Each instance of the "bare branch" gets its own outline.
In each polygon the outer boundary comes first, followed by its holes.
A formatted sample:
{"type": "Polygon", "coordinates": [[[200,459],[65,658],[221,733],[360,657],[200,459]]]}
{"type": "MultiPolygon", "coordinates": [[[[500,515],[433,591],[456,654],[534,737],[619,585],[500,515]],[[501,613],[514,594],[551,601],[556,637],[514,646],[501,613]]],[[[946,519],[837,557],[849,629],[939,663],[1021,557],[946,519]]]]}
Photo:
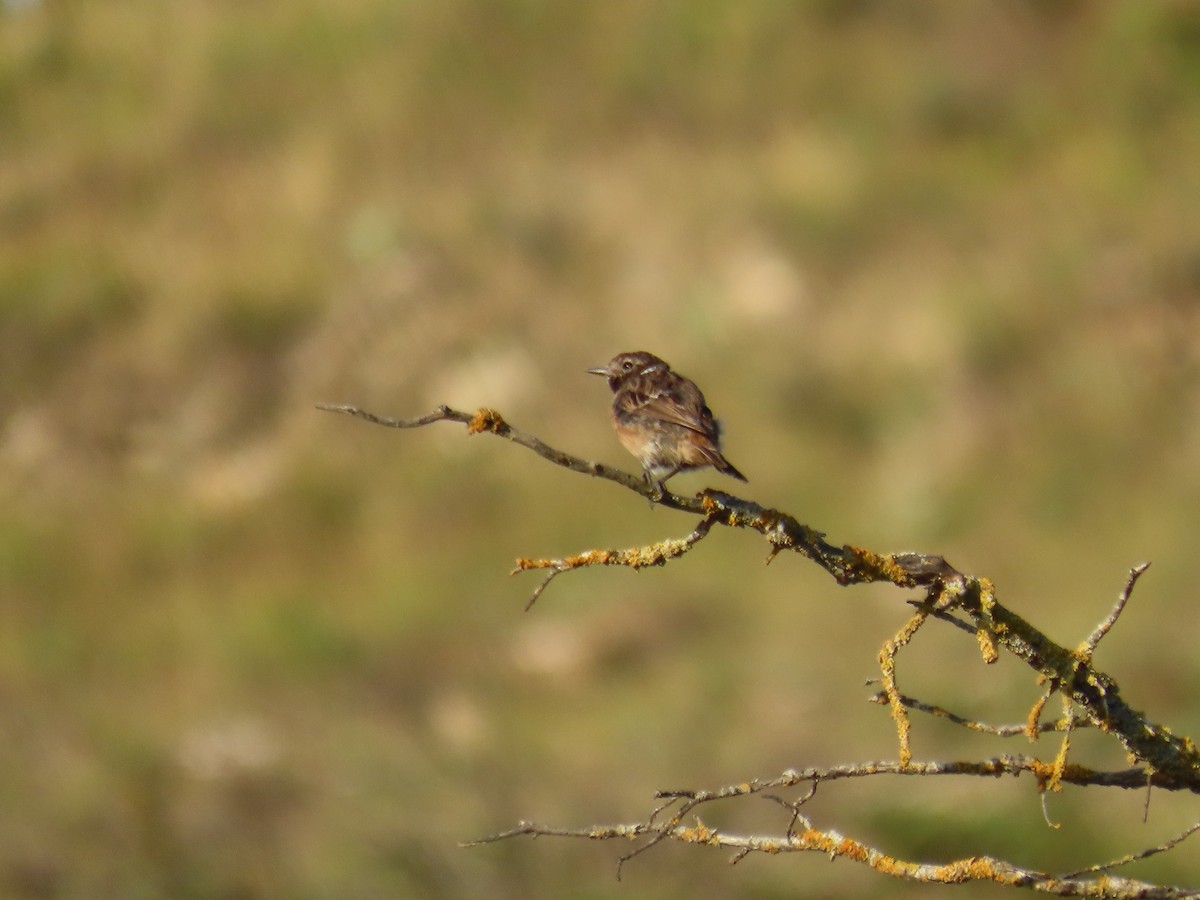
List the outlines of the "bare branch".
{"type": "Polygon", "coordinates": [[[1150,566],[1149,561],[1132,567],[1129,572],[1126,583],[1109,615],[1098,625],[1081,646],[1079,652],[1086,659],[1090,660],[1098,644],[1114,625],[1126,605],[1139,578],[1150,566]]]}
{"type": "Polygon", "coordinates": [[[791,817],[785,834],[790,839],[794,833],[797,823],[802,823],[804,830],[813,828],[811,821],[801,813],[801,807],[809,801],[816,793],[820,782],[814,779],[809,790],[797,800],[789,801],[777,795],[764,793],[763,797],[780,805],[791,812],[791,817]]]}
{"type": "MultiPolygon", "coordinates": [[[[751,780],[710,790],[674,789],[657,791],[654,798],[665,801],[654,809],[646,821],[634,826],[626,826],[622,836],[632,837],[645,833],[657,834],[700,805],[717,801],[760,795],[779,802],[791,811],[811,797],[819,783],[880,776],[931,777],[968,776],[998,778],[1005,776],[1031,775],[1040,787],[1054,775],[1054,764],[1021,755],[1003,755],[988,759],[972,761],[931,761],[919,762],[881,761],[787,770],[772,778],[751,780]],[[781,801],[768,792],[791,788],[806,783],[811,785],[809,792],[798,802],[781,801]],[[666,821],[659,823],[658,819],[667,809],[682,803],[666,821]]],[[[1071,765],[1062,774],[1062,781],[1076,785],[1141,790],[1147,783],[1147,771],[1139,768],[1111,771],[1094,770],[1083,766],[1071,765]]],[[[523,822],[515,829],[467,842],[462,846],[474,846],[524,834],[560,833],[580,836],[577,829],[552,829],[523,822]]],[[[661,841],[665,836],[658,836],[655,842],[661,841]]],[[[598,826],[605,829],[615,826],[598,826]]]]}
{"type": "Polygon", "coordinates": [[[1134,854],[1130,854],[1108,863],[1091,866],[1062,876],[1066,878],[1076,878],[1086,875],[1105,871],[1134,862],[1139,861],[1172,849],[1196,832],[1200,830],[1200,822],[1196,822],[1175,837],[1156,846],[1144,850],[1134,854]]]}
{"type": "MultiPolygon", "coordinates": [[[[925,713],[938,718],[942,718],[973,731],[1004,737],[1028,735],[1028,724],[992,725],[967,718],[936,705],[926,703],[901,693],[897,698],[905,708],[925,713]]],[[[1093,723],[1082,717],[1075,717],[1070,720],[1058,720],[1046,723],[1038,723],[1035,730],[1038,734],[1063,731],[1069,728],[1092,727],[1093,723]]],[[[890,701],[885,692],[879,691],[869,697],[868,701],[881,705],[888,705],[890,701]]]]}
{"type": "Polygon", "coordinates": [[[351,405],[339,404],[316,404],[317,409],[345,414],[385,427],[406,429],[421,427],[440,421],[456,422],[466,425],[469,434],[491,433],[530,449],[550,462],[576,472],[613,481],[663,506],[693,512],[703,512],[697,501],[665,492],[661,496],[644,479],[596,462],[587,461],[549,446],[538,438],[510,425],[497,410],[485,407],[470,414],[441,404],[433,413],[413,419],[398,419],[378,415],[351,405]]]}

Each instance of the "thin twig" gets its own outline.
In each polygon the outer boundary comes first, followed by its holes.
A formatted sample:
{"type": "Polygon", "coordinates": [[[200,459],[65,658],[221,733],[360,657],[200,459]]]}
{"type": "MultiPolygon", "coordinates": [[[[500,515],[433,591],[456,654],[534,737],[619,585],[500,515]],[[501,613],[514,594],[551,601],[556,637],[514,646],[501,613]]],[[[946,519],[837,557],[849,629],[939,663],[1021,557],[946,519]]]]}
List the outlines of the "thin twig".
{"type": "MultiPolygon", "coordinates": [[[[993,857],[977,856],[938,864],[920,863],[896,858],[836,831],[817,829],[799,808],[814,795],[821,781],[886,774],[902,775],[953,774],[1015,774],[1031,770],[1039,780],[1046,778],[1053,766],[1021,757],[1003,757],[978,763],[875,763],[785,771],[775,778],[746,782],[713,790],[663,790],[655,795],[664,802],[643,822],[570,828],[548,827],[522,821],[517,828],[462,844],[469,847],[521,836],[558,836],[597,840],[649,838],[617,860],[617,878],[622,876],[624,864],[666,840],[717,847],[735,851],[729,862],[734,865],[751,853],[814,852],[865,864],[882,873],[916,882],[952,884],[968,881],[991,881],[1002,885],[1031,888],[1051,895],[1114,898],[1193,898],[1200,896],[1194,888],[1160,885],[1109,876],[1090,879],[1085,877],[1168,851],[1200,829],[1200,822],[1164,843],[1111,862],[1058,876],[1027,869],[993,857]],[[783,834],[728,834],[704,824],[698,817],[688,826],[682,821],[703,804],[757,794],[779,804],[791,815],[783,834]],[[811,781],[809,792],[796,801],[787,801],[767,791],[796,785],[811,781]],[[661,813],[678,802],[670,818],[658,823],[661,813]]],[[[1141,773],[1095,773],[1119,776],[1122,787],[1136,787],[1141,773]]],[[[1072,767],[1063,780],[1072,780],[1080,774],[1072,767]]]]}
{"type": "Polygon", "coordinates": [[[1139,578],[1150,566],[1149,561],[1134,566],[1129,571],[1126,582],[1116,602],[1107,617],[1101,622],[1097,626],[1080,647],[1080,652],[1086,659],[1090,660],[1098,644],[1107,634],[1116,622],[1130,598],[1133,590],[1139,578]]]}
{"type": "MultiPolygon", "coordinates": [[[[1052,776],[1054,764],[1023,755],[1004,755],[982,760],[962,761],[881,761],[787,770],[771,778],[752,780],[708,790],[678,789],[656,791],[655,799],[663,801],[638,828],[638,833],[655,832],[678,822],[692,810],[701,805],[718,801],[758,795],[770,796],[769,792],[790,788],[807,782],[812,785],[805,801],[814,793],[818,783],[883,776],[926,777],[992,777],[1031,775],[1040,782],[1052,776]],[[656,824],[658,817],[678,802],[678,807],[664,823],[656,824]]],[[[1147,772],[1140,768],[1106,771],[1073,764],[1062,775],[1062,782],[1083,786],[1112,787],[1139,791],[1146,785],[1147,772]]],[[[515,829],[465,843],[462,846],[472,846],[530,832],[530,823],[524,821],[515,829]]],[[[634,832],[626,831],[624,836],[634,836],[634,832]]]]}
{"type": "Polygon", "coordinates": [[[698,499],[681,497],[666,491],[659,494],[645,479],[599,463],[585,460],[545,444],[540,439],[509,424],[498,411],[485,407],[471,413],[441,405],[432,413],[412,419],[400,419],[378,415],[351,404],[316,404],[317,409],[345,414],[385,427],[404,429],[421,427],[441,421],[449,421],[466,425],[469,434],[491,433],[525,447],[553,463],[579,473],[613,481],[660,505],[684,511],[700,513],[704,511],[698,499]]]}
{"type": "Polygon", "coordinates": [[[785,833],[789,840],[794,835],[797,822],[802,822],[805,830],[813,828],[811,821],[801,813],[801,807],[814,797],[820,784],[820,780],[814,780],[809,789],[803,796],[792,802],[774,794],[764,794],[763,797],[780,805],[789,810],[792,814],[785,833]]]}
{"type": "Polygon", "coordinates": [[[1172,849],[1196,832],[1200,830],[1200,822],[1196,822],[1175,837],[1158,845],[1107,863],[1095,865],[1062,875],[1063,878],[1072,879],[1091,874],[1098,873],[1139,861],[1172,849]]]}
{"type": "MultiPolygon", "coordinates": [[[[993,725],[970,719],[939,706],[923,702],[904,694],[899,694],[899,700],[906,708],[941,718],[976,732],[990,734],[1004,738],[1027,735],[1028,724],[993,725]]],[[[1092,727],[1093,723],[1082,717],[1076,717],[1069,722],[1062,720],[1037,724],[1037,733],[1043,733],[1063,731],[1069,728],[1092,727]]],[[[869,697],[869,702],[887,706],[890,702],[886,693],[879,691],[869,697]]]]}

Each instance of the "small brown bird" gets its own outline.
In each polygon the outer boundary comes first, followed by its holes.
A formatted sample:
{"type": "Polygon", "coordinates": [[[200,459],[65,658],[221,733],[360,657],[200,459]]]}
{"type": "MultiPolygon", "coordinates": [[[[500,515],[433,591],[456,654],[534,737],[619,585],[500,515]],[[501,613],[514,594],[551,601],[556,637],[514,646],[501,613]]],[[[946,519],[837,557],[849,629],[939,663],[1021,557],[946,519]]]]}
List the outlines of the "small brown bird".
{"type": "Polygon", "coordinates": [[[665,481],[682,471],[711,466],[718,471],[744,481],[746,477],[722,455],[720,448],[721,430],[697,385],[689,379],[672,371],[665,361],[646,351],[620,353],[605,366],[587,370],[592,374],[605,376],[614,395],[611,415],[614,428],[621,445],[641,462],[648,482],[663,493],[665,481]]]}

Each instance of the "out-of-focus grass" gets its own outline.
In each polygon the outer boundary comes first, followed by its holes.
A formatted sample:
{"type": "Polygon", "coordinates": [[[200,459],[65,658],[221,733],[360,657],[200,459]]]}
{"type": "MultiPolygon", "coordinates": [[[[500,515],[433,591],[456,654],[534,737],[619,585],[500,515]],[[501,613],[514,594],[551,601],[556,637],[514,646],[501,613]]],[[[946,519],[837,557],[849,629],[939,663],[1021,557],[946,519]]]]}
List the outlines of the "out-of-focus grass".
{"type": "MultiPolygon", "coordinates": [[[[582,572],[560,579],[529,615],[519,611],[534,577],[504,577],[514,556],[641,543],[687,532],[692,524],[542,463],[519,448],[445,427],[398,434],[314,411],[315,401],[346,401],[405,416],[438,404],[493,405],[552,444],[628,466],[606,426],[607,391],[581,371],[624,349],[655,349],[704,385],[755,499],[790,510],[839,541],[934,551],[995,580],[1004,600],[1066,642],[1078,641],[1106,611],[1130,563],[1156,561],[1099,657],[1135,703],[1183,733],[1197,732],[1190,565],[1200,478],[1200,250],[1194,228],[1200,201],[1200,17],[1191,3],[438,3],[86,4],[46,0],[0,7],[0,715],[0,885],[9,897],[609,896],[612,848],[539,842],[459,851],[455,842],[529,818],[567,823],[638,818],[658,787],[711,786],[801,765],[894,756],[887,715],[862,701],[877,646],[905,617],[894,590],[843,592],[796,559],[761,568],[761,544],[721,532],[664,572],[582,572]]],[[[895,849],[938,858],[946,829],[1048,867],[1040,809],[1029,786],[823,791],[814,817],[895,849]]],[[[662,847],[628,867],[620,896],[772,896],[905,888],[808,860],[750,860],[730,871],[718,857],[662,847]]],[[[986,670],[949,636],[922,635],[905,660],[906,686],[931,701],[1016,722],[1037,692],[1017,666],[986,670]]],[[[1156,797],[1149,833],[1126,803],[1069,797],[1058,806],[1067,868],[1167,836],[1181,811],[1156,797]]],[[[998,749],[919,721],[917,755],[989,755],[998,749]]],[[[768,810],[728,810],[710,818],[780,828],[768,810]]],[[[1160,877],[1195,882],[1178,856],[1160,877]]]]}

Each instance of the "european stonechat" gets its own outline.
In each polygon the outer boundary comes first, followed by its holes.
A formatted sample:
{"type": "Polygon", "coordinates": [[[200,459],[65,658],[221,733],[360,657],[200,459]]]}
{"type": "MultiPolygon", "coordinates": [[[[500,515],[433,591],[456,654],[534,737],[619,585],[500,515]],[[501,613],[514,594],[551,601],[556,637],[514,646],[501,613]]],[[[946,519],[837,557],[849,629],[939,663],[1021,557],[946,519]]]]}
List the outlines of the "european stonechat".
{"type": "Polygon", "coordinates": [[[744,475],[723,456],[720,449],[721,430],[697,385],[689,379],[672,371],[665,361],[649,353],[640,351],[619,354],[605,366],[587,370],[592,374],[605,376],[614,395],[611,416],[615,432],[623,447],[641,462],[647,481],[662,493],[666,480],[683,471],[710,466],[723,473],[747,482],[744,475]]]}

